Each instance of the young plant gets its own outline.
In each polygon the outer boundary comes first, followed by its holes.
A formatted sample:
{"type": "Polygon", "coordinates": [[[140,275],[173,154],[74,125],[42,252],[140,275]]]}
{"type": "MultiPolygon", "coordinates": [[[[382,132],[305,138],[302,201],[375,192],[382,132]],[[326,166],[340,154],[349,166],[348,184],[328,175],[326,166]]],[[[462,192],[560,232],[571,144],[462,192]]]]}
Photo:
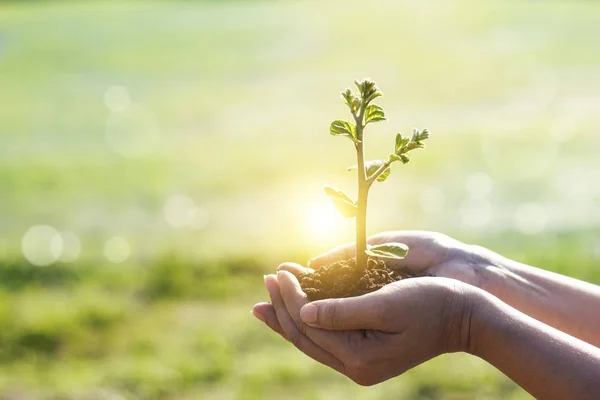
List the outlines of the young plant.
{"type": "Polygon", "coordinates": [[[385,120],[385,113],[382,107],[371,102],[383,94],[377,87],[374,81],[366,79],[362,81],[354,81],[358,90],[358,94],[353,93],[351,89],[347,89],[341,94],[353,117],[354,122],[336,120],[331,123],[330,134],[334,136],[345,136],[353,142],[357,156],[357,165],[348,169],[356,168],[358,173],[358,196],[356,201],[339,189],[326,185],[325,192],[331,198],[339,212],[345,217],[356,218],[356,260],[357,268],[362,269],[367,267],[368,256],[379,258],[396,259],[403,259],[408,254],[408,246],[401,243],[388,243],[367,247],[366,240],[366,224],[368,195],[371,187],[375,181],[382,182],[386,180],[391,171],[391,164],[398,161],[405,165],[411,160],[409,155],[412,150],[426,147],[423,142],[430,136],[426,129],[420,130],[414,128],[412,137],[404,137],[400,133],[396,134],[394,151],[390,154],[387,160],[380,160],[364,161],[364,147],[365,141],[364,130],[368,124],[385,120]]]}

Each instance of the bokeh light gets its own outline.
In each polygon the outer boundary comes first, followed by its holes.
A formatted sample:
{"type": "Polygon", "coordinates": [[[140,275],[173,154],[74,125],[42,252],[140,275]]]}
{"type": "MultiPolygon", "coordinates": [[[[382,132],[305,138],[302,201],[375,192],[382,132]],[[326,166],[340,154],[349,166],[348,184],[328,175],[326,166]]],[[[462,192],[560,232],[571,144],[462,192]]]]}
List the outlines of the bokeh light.
{"type": "Polygon", "coordinates": [[[462,225],[468,228],[482,228],[488,224],[492,217],[492,208],[490,202],[485,200],[467,200],[460,206],[460,212],[462,225]]]}
{"type": "Polygon", "coordinates": [[[81,243],[79,237],[75,233],[71,232],[61,232],[59,236],[62,246],[62,250],[59,257],[60,261],[65,262],[75,262],[79,257],[81,253],[81,243]]]}
{"type": "Polygon", "coordinates": [[[205,229],[209,225],[210,219],[210,215],[209,211],[203,208],[199,207],[195,207],[192,212],[192,217],[189,223],[191,228],[198,230],[205,229]]]}
{"type": "Polygon", "coordinates": [[[134,103],[120,112],[113,112],[109,115],[106,126],[106,141],[109,147],[118,154],[124,157],[132,157],[144,155],[155,149],[160,140],[160,131],[158,122],[155,117],[147,107],[134,103]]]}
{"type": "Polygon", "coordinates": [[[104,254],[105,258],[109,261],[117,264],[122,263],[128,259],[130,255],[131,251],[129,243],[125,238],[116,236],[111,238],[107,240],[104,246],[104,254]]]}
{"type": "Polygon", "coordinates": [[[131,99],[128,91],[126,87],[122,86],[110,86],[106,91],[104,95],[104,101],[106,106],[110,111],[115,112],[119,112],[123,111],[129,107],[131,103],[131,99]]]}
{"type": "Polygon", "coordinates": [[[63,245],[61,236],[57,230],[51,226],[47,225],[34,225],[27,230],[23,236],[21,243],[21,249],[24,256],[31,264],[38,266],[46,266],[55,262],[61,255],[63,245]]]}
{"type": "Polygon", "coordinates": [[[533,202],[519,204],[515,214],[515,225],[517,229],[523,233],[530,235],[538,234],[546,228],[548,220],[548,215],[545,208],[540,204],[533,202]]]}
{"type": "Polygon", "coordinates": [[[493,182],[489,175],[483,172],[478,172],[468,176],[466,182],[466,189],[470,196],[474,199],[484,199],[492,192],[493,186],[493,182]]]}
{"type": "Polygon", "coordinates": [[[178,228],[189,226],[194,221],[198,218],[198,223],[202,224],[202,215],[197,215],[198,213],[195,203],[192,199],[184,195],[176,194],[178,195],[173,195],[166,200],[163,207],[163,215],[167,223],[173,227],[178,228]]]}
{"type": "Polygon", "coordinates": [[[441,212],[444,208],[446,202],[446,198],[444,192],[437,187],[433,186],[426,186],[421,192],[419,198],[419,203],[423,211],[429,213],[433,214],[441,212]]]}

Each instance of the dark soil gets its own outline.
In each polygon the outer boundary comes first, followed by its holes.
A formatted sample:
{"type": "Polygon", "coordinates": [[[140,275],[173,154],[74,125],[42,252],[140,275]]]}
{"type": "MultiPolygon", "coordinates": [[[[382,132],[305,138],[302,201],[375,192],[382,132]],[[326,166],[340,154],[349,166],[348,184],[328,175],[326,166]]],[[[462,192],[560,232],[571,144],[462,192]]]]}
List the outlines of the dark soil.
{"type": "Polygon", "coordinates": [[[301,274],[297,277],[303,290],[307,295],[309,300],[312,301],[329,298],[342,298],[358,296],[375,291],[390,283],[413,276],[406,271],[401,271],[393,270],[387,267],[384,261],[372,259],[369,259],[367,269],[358,269],[354,258],[349,260],[339,261],[329,265],[323,266],[311,273],[301,274]]]}

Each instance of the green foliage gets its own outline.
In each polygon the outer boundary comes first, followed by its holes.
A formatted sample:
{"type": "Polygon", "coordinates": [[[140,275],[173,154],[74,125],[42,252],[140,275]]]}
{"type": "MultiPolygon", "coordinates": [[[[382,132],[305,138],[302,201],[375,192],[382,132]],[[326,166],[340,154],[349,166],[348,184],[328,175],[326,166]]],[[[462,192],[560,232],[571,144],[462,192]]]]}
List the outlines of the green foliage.
{"type": "Polygon", "coordinates": [[[428,131],[415,129],[411,138],[405,137],[398,133],[395,139],[394,152],[390,154],[387,161],[375,160],[364,162],[364,129],[369,123],[386,120],[385,111],[381,106],[369,103],[383,94],[372,80],[366,79],[361,81],[355,81],[360,97],[356,96],[350,88],[342,92],[342,97],[349,108],[356,124],[341,120],[336,120],[331,123],[330,130],[331,135],[337,136],[341,135],[349,137],[354,141],[357,154],[357,164],[349,168],[350,170],[364,167],[364,174],[358,173],[358,198],[356,202],[343,192],[329,186],[324,187],[326,194],[330,196],[339,212],[346,217],[357,217],[356,236],[356,259],[359,266],[366,266],[366,259],[362,251],[373,256],[396,258],[404,257],[409,249],[399,244],[391,244],[387,247],[366,250],[366,206],[360,206],[367,200],[370,187],[374,181],[383,182],[388,178],[391,172],[390,165],[397,160],[406,165],[410,160],[409,151],[424,147],[423,141],[429,137],[428,131]]]}
{"type": "Polygon", "coordinates": [[[395,152],[391,154],[388,159],[389,162],[400,161],[404,164],[407,164],[410,160],[409,152],[413,150],[425,148],[423,141],[429,138],[429,133],[427,129],[419,130],[414,128],[412,138],[404,137],[399,133],[396,135],[395,144],[395,152]]]}
{"type": "Polygon", "coordinates": [[[196,263],[181,258],[176,255],[166,255],[148,267],[143,282],[141,292],[145,298],[151,301],[157,301],[171,299],[208,299],[225,298],[235,293],[246,285],[248,276],[254,276],[262,271],[261,265],[255,260],[251,258],[239,258],[231,257],[226,260],[214,260],[210,262],[196,263]],[[235,276],[239,279],[231,280],[231,276],[235,276]]]}
{"type": "Polygon", "coordinates": [[[406,145],[411,141],[411,139],[407,137],[403,137],[401,133],[397,133],[395,143],[395,153],[400,153],[402,148],[406,145]]]}
{"type": "Polygon", "coordinates": [[[354,141],[357,137],[356,126],[349,122],[342,120],[336,120],[331,123],[330,128],[330,134],[334,136],[345,136],[349,138],[354,141]]]}
{"type": "Polygon", "coordinates": [[[396,259],[401,259],[405,258],[409,250],[408,246],[402,243],[391,242],[383,244],[371,246],[365,252],[370,256],[379,258],[396,259]]]}
{"type": "Polygon", "coordinates": [[[55,264],[50,268],[41,268],[33,265],[22,259],[15,259],[10,261],[0,262],[0,287],[12,291],[19,291],[31,286],[62,287],[69,286],[77,283],[81,279],[82,270],[71,264],[65,264],[61,263],[55,264]]]}
{"type": "Polygon", "coordinates": [[[377,105],[373,104],[371,104],[366,108],[365,115],[365,127],[368,123],[373,122],[383,121],[387,118],[385,118],[385,114],[383,108],[377,105]]]}
{"type": "Polygon", "coordinates": [[[368,79],[361,81],[355,81],[355,84],[358,89],[362,99],[362,104],[364,108],[372,101],[376,98],[382,96],[383,94],[376,86],[375,82],[368,79]]]}
{"type": "Polygon", "coordinates": [[[346,89],[346,91],[342,92],[342,97],[345,101],[351,112],[351,113],[355,114],[357,113],[359,109],[361,104],[361,100],[356,96],[355,96],[351,90],[352,89],[346,89]]]}

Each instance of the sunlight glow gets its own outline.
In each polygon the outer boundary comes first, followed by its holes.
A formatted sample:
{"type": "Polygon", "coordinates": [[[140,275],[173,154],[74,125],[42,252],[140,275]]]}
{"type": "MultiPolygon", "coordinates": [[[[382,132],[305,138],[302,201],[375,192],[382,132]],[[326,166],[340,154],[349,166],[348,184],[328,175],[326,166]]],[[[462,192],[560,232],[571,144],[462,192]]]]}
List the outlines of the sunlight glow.
{"type": "Polygon", "coordinates": [[[305,229],[308,234],[318,240],[339,237],[342,231],[342,223],[343,218],[338,213],[335,207],[328,199],[325,199],[321,202],[315,202],[307,205],[304,216],[305,229]]]}

